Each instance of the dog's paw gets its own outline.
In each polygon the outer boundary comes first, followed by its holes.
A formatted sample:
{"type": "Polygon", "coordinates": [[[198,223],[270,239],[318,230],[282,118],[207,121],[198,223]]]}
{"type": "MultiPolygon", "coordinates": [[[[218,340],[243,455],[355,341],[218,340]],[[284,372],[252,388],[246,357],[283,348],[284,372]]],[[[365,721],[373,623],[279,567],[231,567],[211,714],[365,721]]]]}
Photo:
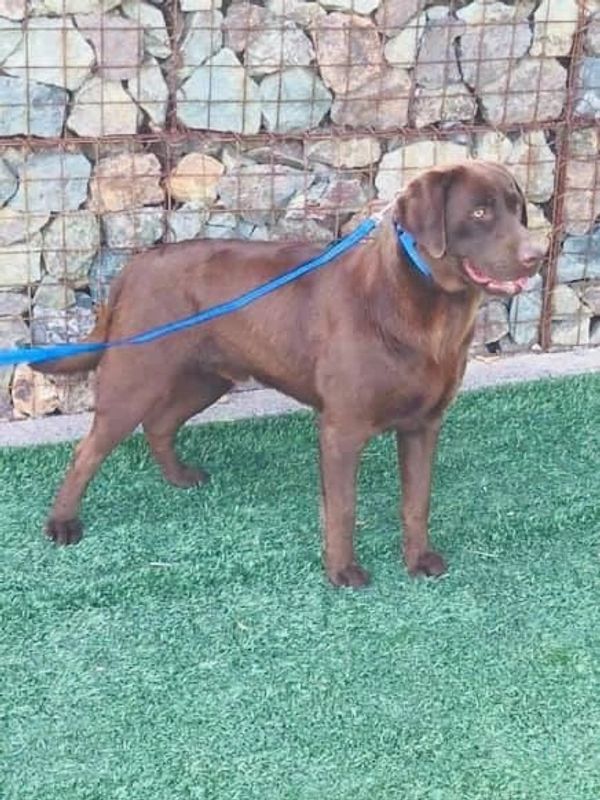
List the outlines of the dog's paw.
{"type": "Polygon", "coordinates": [[[330,581],[334,586],[341,587],[361,588],[369,584],[370,580],[369,574],[361,567],[357,564],[353,563],[346,567],[339,569],[328,569],[328,576],[330,581]]]}
{"type": "Polygon", "coordinates": [[[79,519],[61,520],[50,518],[46,524],[45,531],[46,535],[58,545],[71,545],[79,542],[83,534],[83,525],[79,519]]]}
{"type": "Polygon", "coordinates": [[[211,476],[203,470],[183,465],[175,471],[165,474],[166,479],[173,485],[179,488],[191,488],[198,485],[207,483],[211,476]]]}
{"type": "Polygon", "coordinates": [[[414,564],[408,564],[408,572],[413,576],[420,576],[437,577],[443,575],[447,570],[447,566],[445,560],[437,553],[433,551],[426,551],[417,558],[414,564]]]}

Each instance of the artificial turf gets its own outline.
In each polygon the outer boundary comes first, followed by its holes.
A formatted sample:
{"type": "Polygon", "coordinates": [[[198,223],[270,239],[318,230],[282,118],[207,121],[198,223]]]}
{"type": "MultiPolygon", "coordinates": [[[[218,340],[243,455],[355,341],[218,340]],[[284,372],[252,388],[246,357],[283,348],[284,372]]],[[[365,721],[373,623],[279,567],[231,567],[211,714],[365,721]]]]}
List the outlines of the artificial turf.
{"type": "Polygon", "coordinates": [[[373,577],[373,587],[360,592],[330,589],[321,575],[315,428],[309,415],[201,427],[183,432],[180,446],[187,459],[205,464],[214,477],[209,486],[181,493],[163,482],[141,438],[130,439],[110,458],[90,488],[82,511],[88,534],[77,548],[56,549],[41,536],[45,512],[71,452],[70,445],[0,451],[1,616],[0,645],[0,795],[3,800],[234,800],[598,800],[600,796],[600,453],[600,375],[463,395],[448,416],[439,452],[431,525],[433,540],[450,560],[450,575],[438,581],[409,580],[398,559],[397,482],[392,437],[381,437],[365,452],[360,479],[359,553],[373,577]]]}

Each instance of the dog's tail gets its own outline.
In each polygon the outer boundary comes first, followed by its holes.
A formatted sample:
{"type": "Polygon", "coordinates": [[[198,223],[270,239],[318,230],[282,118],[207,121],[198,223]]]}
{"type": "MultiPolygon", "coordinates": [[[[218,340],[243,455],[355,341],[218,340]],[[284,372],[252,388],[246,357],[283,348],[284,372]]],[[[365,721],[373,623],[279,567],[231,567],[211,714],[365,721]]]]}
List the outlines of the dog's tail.
{"type": "MultiPolygon", "coordinates": [[[[41,373],[60,374],[69,374],[90,371],[96,368],[103,354],[100,351],[73,356],[31,364],[32,369],[41,373]]],[[[87,343],[106,342],[108,337],[113,310],[120,290],[120,275],[112,284],[108,302],[99,307],[95,324],[93,330],[81,341],[87,343]]]]}
{"type": "MultiPolygon", "coordinates": [[[[37,372],[55,374],[70,374],[93,370],[98,364],[103,352],[91,352],[60,359],[34,363],[29,366],[37,372]]],[[[107,305],[102,305],[99,309],[95,325],[89,335],[81,341],[85,342],[104,342],[107,338],[111,315],[111,308],[107,305]]]]}

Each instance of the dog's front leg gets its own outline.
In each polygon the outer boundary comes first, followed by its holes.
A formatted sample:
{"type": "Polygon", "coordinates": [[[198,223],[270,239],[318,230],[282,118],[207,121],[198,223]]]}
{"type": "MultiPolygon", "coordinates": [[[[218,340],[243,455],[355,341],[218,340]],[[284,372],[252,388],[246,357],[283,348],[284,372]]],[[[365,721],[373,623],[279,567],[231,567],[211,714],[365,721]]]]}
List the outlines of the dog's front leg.
{"type": "Polygon", "coordinates": [[[407,433],[397,432],[398,456],[402,482],[402,518],[404,533],[404,558],[408,571],[413,575],[439,576],[446,571],[446,564],[440,555],[429,549],[428,526],[433,463],[441,421],[436,421],[418,431],[407,433]]]}
{"type": "Polygon", "coordinates": [[[368,437],[354,430],[345,429],[323,418],[320,428],[320,459],[324,537],[323,543],[325,564],[329,579],[335,586],[349,586],[357,588],[366,585],[369,579],[368,573],[356,562],[354,550],[354,537],[357,470],[361,451],[368,437]]]}

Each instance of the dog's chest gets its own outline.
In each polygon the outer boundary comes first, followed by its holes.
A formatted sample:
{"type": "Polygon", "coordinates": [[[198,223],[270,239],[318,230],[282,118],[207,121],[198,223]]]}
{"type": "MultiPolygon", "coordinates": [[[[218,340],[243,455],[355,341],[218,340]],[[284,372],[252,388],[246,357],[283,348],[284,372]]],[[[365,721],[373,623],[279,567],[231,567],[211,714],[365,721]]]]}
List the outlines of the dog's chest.
{"type": "Polygon", "coordinates": [[[375,425],[382,430],[395,429],[410,431],[419,428],[423,423],[439,417],[452,401],[457,391],[464,372],[465,358],[457,358],[442,365],[431,360],[411,369],[389,370],[384,385],[380,385],[373,407],[375,425]]]}

